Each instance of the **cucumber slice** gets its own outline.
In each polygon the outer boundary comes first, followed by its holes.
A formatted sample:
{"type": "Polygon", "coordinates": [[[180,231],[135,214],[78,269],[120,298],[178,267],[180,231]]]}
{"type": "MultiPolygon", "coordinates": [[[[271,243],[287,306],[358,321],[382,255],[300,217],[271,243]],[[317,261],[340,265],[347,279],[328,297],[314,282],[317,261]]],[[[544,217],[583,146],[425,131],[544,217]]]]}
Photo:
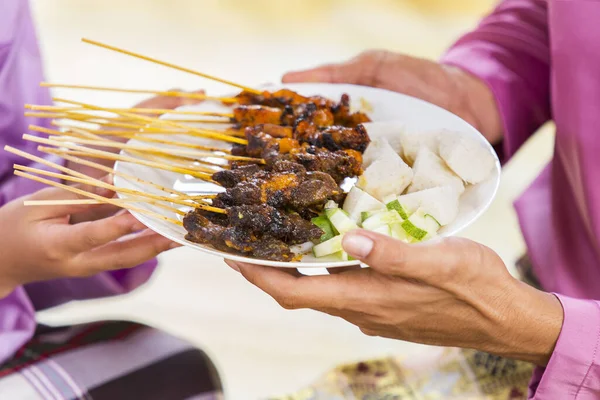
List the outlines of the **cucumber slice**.
{"type": "Polygon", "coordinates": [[[338,235],[328,240],[313,247],[313,254],[316,258],[327,256],[332,254],[337,253],[342,251],[342,241],[343,235],[338,235]]]}
{"type": "Polygon", "coordinates": [[[437,224],[438,229],[442,227],[442,226],[438,220],[436,218],[429,214],[425,214],[424,217],[424,218],[431,219],[437,224]]]}
{"type": "Polygon", "coordinates": [[[404,222],[398,222],[390,225],[391,235],[394,239],[400,240],[409,243],[413,241],[413,238],[410,236],[408,234],[401,224],[404,222]]]}
{"type": "Polygon", "coordinates": [[[327,241],[336,235],[334,229],[326,215],[321,215],[311,219],[311,222],[322,230],[325,233],[321,236],[320,241],[321,242],[327,241]]]}
{"type": "Polygon", "coordinates": [[[393,223],[402,221],[400,217],[396,211],[386,211],[384,212],[379,212],[365,220],[362,224],[362,228],[369,230],[373,230],[383,226],[387,226],[393,223]]]}
{"type": "Polygon", "coordinates": [[[334,208],[332,209],[326,209],[325,213],[331,224],[335,229],[335,230],[341,234],[343,234],[351,230],[358,228],[358,225],[342,210],[338,208],[334,208]]]}
{"type": "Polygon", "coordinates": [[[408,214],[404,208],[397,199],[387,203],[386,206],[388,210],[393,210],[397,212],[400,216],[401,218],[405,220],[409,218],[408,214]]]}
{"type": "Polygon", "coordinates": [[[415,225],[409,220],[405,220],[401,225],[404,230],[405,230],[407,234],[418,241],[421,241],[427,236],[428,232],[420,228],[415,225]]]}
{"type": "Polygon", "coordinates": [[[409,217],[409,219],[403,222],[402,226],[409,236],[418,241],[422,241],[435,235],[440,228],[440,224],[432,217],[426,214],[421,210],[419,209],[409,217]]]}

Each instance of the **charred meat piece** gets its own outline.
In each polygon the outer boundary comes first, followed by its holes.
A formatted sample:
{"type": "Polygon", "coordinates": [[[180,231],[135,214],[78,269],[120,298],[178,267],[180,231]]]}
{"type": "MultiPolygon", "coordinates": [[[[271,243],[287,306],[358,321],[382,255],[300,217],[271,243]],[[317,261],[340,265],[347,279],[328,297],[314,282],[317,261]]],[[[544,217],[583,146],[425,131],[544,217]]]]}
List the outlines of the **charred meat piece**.
{"type": "Polygon", "coordinates": [[[226,188],[230,188],[233,187],[239,183],[245,181],[257,176],[265,171],[256,164],[252,164],[239,167],[234,169],[218,171],[212,175],[212,179],[226,188]]]}
{"type": "Polygon", "coordinates": [[[208,244],[212,245],[217,249],[223,251],[228,251],[228,246],[220,240],[226,228],[222,226],[213,223],[201,214],[201,210],[197,209],[187,213],[183,220],[183,225],[187,232],[186,239],[195,243],[208,244]]]}
{"type": "Polygon", "coordinates": [[[295,261],[299,258],[293,253],[288,245],[282,241],[272,237],[265,235],[256,244],[252,251],[252,255],[257,258],[261,259],[277,261],[295,261]]]}
{"type": "Polygon", "coordinates": [[[353,128],[348,128],[340,126],[333,126],[325,129],[310,137],[309,139],[309,143],[318,147],[322,147],[332,151],[343,150],[348,149],[357,151],[363,153],[366,149],[370,141],[369,135],[363,125],[359,125],[353,128]]]}
{"type": "Polygon", "coordinates": [[[347,127],[355,127],[359,124],[366,122],[371,122],[370,118],[365,114],[361,112],[351,113],[350,98],[347,94],[343,94],[338,104],[332,108],[332,111],[334,116],[335,124],[347,127]]]}
{"type": "MultiPolygon", "coordinates": [[[[255,178],[241,182],[222,193],[218,194],[214,200],[221,207],[225,208],[233,206],[266,204],[278,208],[287,207],[298,210],[308,207],[320,208],[329,200],[339,195],[342,191],[337,185],[334,179],[326,173],[319,172],[279,173],[273,172],[265,175],[261,174],[255,178]]],[[[303,171],[299,165],[296,170],[303,171]]]]}
{"type": "Polygon", "coordinates": [[[284,126],[273,124],[262,124],[254,126],[255,131],[261,131],[269,135],[274,138],[293,138],[293,128],[290,126],[284,126]]]}
{"type": "Polygon", "coordinates": [[[291,127],[280,127],[276,129],[270,124],[259,125],[245,128],[245,137],[249,141],[244,151],[247,156],[267,158],[288,153],[301,147],[301,143],[308,143],[313,146],[320,147],[333,151],[351,149],[361,153],[365,151],[370,141],[369,135],[363,125],[359,125],[353,128],[349,128],[338,126],[332,126],[320,128],[314,123],[307,120],[299,120],[294,124],[293,139],[291,136],[291,127]]]}
{"type": "Polygon", "coordinates": [[[212,223],[199,212],[201,210],[195,210],[188,213],[184,218],[184,227],[188,232],[186,239],[196,243],[209,244],[219,250],[249,255],[269,260],[282,261],[293,261],[295,257],[288,244],[267,234],[260,235],[256,235],[249,231],[235,227],[224,227],[212,223]]]}
{"type": "Polygon", "coordinates": [[[342,182],[346,177],[352,177],[362,175],[362,156],[359,152],[348,150],[342,150],[333,152],[313,146],[306,146],[296,151],[293,151],[288,154],[280,155],[266,160],[268,166],[282,160],[289,161],[300,164],[305,167],[307,171],[320,171],[329,174],[338,183],[342,182]]]}
{"type": "Polygon", "coordinates": [[[220,171],[213,174],[212,179],[226,188],[231,188],[242,182],[258,179],[265,179],[269,177],[271,173],[303,174],[306,173],[306,169],[302,165],[286,160],[278,160],[270,165],[262,167],[256,164],[245,165],[234,169],[220,171]]]}
{"type": "Polygon", "coordinates": [[[273,207],[266,205],[246,205],[228,208],[228,214],[231,226],[252,232],[256,234],[265,233],[288,244],[298,244],[313,240],[320,238],[323,233],[321,229],[317,227],[310,222],[303,219],[297,214],[293,213],[285,213],[273,207]]]}
{"type": "Polygon", "coordinates": [[[248,154],[246,152],[246,145],[235,143],[233,143],[231,150],[231,154],[235,156],[248,156],[248,154]]]}
{"type": "Polygon", "coordinates": [[[254,126],[262,124],[281,124],[282,120],[283,110],[276,108],[257,105],[242,105],[233,109],[234,121],[242,127],[254,126]]]}
{"type": "Polygon", "coordinates": [[[304,181],[294,189],[290,198],[288,204],[295,209],[299,209],[315,207],[319,207],[323,205],[334,196],[340,193],[341,191],[334,179],[329,174],[318,171],[312,171],[303,175],[304,181]]]}
{"type": "Polygon", "coordinates": [[[247,154],[254,157],[268,158],[280,153],[284,154],[289,152],[293,149],[300,147],[300,143],[296,140],[288,137],[278,138],[271,136],[270,134],[263,130],[264,125],[253,127],[247,127],[245,131],[245,135],[248,142],[246,149],[247,154]]]}
{"type": "Polygon", "coordinates": [[[285,173],[304,174],[307,172],[306,168],[300,164],[287,160],[276,160],[273,164],[266,166],[270,171],[276,173],[285,173]]]}
{"type": "Polygon", "coordinates": [[[327,108],[319,108],[315,103],[305,103],[286,107],[282,121],[287,125],[296,125],[300,121],[307,121],[317,127],[327,127],[334,124],[334,117],[331,111],[327,108]]]}
{"type": "Polygon", "coordinates": [[[274,92],[265,91],[260,94],[256,94],[244,91],[237,95],[238,103],[244,105],[263,105],[273,107],[283,108],[287,106],[305,103],[313,103],[322,108],[326,107],[331,108],[336,104],[330,100],[320,96],[306,97],[288,89],[281,89],[274,92]]]}

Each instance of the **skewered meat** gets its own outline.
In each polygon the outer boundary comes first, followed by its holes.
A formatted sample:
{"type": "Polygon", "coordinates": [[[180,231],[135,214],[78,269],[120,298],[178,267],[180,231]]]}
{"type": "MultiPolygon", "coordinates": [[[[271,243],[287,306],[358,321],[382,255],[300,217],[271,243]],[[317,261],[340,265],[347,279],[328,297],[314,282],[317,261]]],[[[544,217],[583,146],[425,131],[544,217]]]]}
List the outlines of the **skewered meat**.
{"type": "Polygon", "coordinates": [[[271,207],[265,206],[244,206],[240,207],[232,207],[228,214],[231,225],[226,227],[215,224],[210,221],[203,215],[201,210],[195,210],[188,213],[184,219],[184,226],[188,233],[185,239],[198,243],[209,244],[219,250],[253,255],[267,260],[292,261],[295,257],[290,248],[290,244],[300,243],[318,238],[323,232],[318,228],[296,214],[286,215],[271,207]]]}
{"type": "MultiPolygon", "coordinates": [[[[306,97],[287,89],[283,89],[272,93],[266,91],[259,95],[253,93],[245,92],[240,93],[237,97],[240,104],[245,105],[259,105],[276,108],[288,109],[285,114],[294,116],[296,120],[301,119],[313,119],[306,115],[311,113],[303,110],[313,107],[318,110],[325,110],[330,114],[332,118],[327,120],[327,124],[318,124],[318,126],[324,126],[339,125],[347,127],[354,127],[362,123],[371,121],[369,117],[363,112],[351,112],[350,97],[346,94],[342,95],[339,104],[333,101],[319,96],[306,97]]],[[[317,118],[317,122],[322,120],[317,118]]],[[[291,125],[288,120],[288,125],[291,125]]]]}
{"type": "Polygon", "coordinates": [[[301,133],[302,137],[301,141],[306,142],[314,146],[326,148],[332,151],[347,149],[355,150],[360,152],[364,152],[371,141],[363,125],[358,125],[353,128],[339,126],[331,126],[322,130],[307,129],[301,133]]]}
{"type": "Polygon", "coordinates": [[[362,153],[370,142],[367,133],[360,123],[370,121],[364,113],[351,113],[349,96],[343,95],[339,103],[319,96],[306,97],[287,89],[275,91],[258,94],[243,92],[237,96],[240,105],[233,110],[233,122],[243,129],[248,145],[233,144],[231,154],[261,158],[266,162],[259,164],[242,161],[231,161],[229,170],[217,171],[211,178],[227,189],[212,200],[212,206],[227,210],[226,214],[209,212],[197,209],[188,213],[183,220],[189,241],[210,244],[220,250],[269,260],[293,261],[298,259],[289,246],[319,239],[324,232],[309,221],[322,210],[327,201],[343,202],[345,195],[338,184],[348,177],[362,174],[362,153]]]}
{"type": "Polygon", "coordinates": [[[294,133],[295,139],[287,137],[280,138],[274,137],[267,132],[275,132],[275,130],[268,125],[261,125],[246,128],[245,135],[248,142],[245,150],[236,149],[236,154],[243,154],[248,156],[262,158],[268,160],[281,154],[293,153],[306,147],[301,145],[302,142],[318,147],[322,147],[332,151],[344,150],[349,149],[361,153],[365,150],[369,143],[370,139],[363,125],[359,125],[354,128],[347,128],[334,126],[321,130],[317,130],[314,125],[301,122],[294,133]]]}
{"type": "Polygon", "coordinates": [[[307,103],[312,103],[322,108],[331,108],[335,106],[336,102],[320,96],[313,96],[309,97],[303,96],[289,89],[281,89],[274,92],[265,91],[258,95],[250,92],[242,91],[236,98],[238,99],[238,103],[244,105],[263,105],[271,107],[277,107],[282,108],[286,106],[307,103]]]}
{"type": "Polygon", "coordinates": [[[298,214],[292,213],[287,214],[273,207],[262,204],[260,205],[248,205],[229,207],[228,212],[230,226],[248,231],[257,234],[265,233],[288,244],[298,244],[317,239],[323,234],[323,231],[310,222],[303,219],[298,214]]]}
{"type": "Polygon", "coordinates": [[[350,98],[347,94],[342,94],[340,101],[332,110],[335,120],[335,124],[347,127],[354,127],[362,123],[367,122],[371,122],[370,118],[364,113],[360,112],[351,113],[350,98]]]}
{"type": "Polygon", "coordinates": [[[309,171],[319,171],[327,173],[338,183],[342,182],[347,177],[358,176],[362,174],[362,156],[359,152],[350,150],[342,150],[334,152],[312,146],[304,146],[298,150],[271,158],[266,158],[267,164],[273,164],[279,161],[284,160],[291,161],[302,165],[309,171]]]}
{"type": "Polygon", "coordinates": [[[234,121],[242,127],[259,125],[260,124],[282,124],[283,110],[276,108],[257,105],[242,105],[233,109],[234,121]]]}
{"type": "Polygon", "coordinates": [[[313,208],[320,209],[327,201],[335,198],[342,192],[333,178],[326,173],[315,171],[311,172],[291,173],[263,172],[257,171],[252,175],[238,175],[233,179],[243,179],[233,186],[216,196],[215,201],[220,205],[227,207],[239,205],[251,205],[266,204],[279,208],[286,207],[299,210],[303,208],[313,208]]]}

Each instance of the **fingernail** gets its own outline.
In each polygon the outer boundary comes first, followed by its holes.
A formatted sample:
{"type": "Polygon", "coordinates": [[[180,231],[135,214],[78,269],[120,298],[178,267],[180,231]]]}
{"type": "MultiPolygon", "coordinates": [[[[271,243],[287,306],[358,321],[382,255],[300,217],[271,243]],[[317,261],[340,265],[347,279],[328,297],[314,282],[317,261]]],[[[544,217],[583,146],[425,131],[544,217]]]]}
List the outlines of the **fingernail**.
{"type": "Polygon", "coordinates": [[[358,233],[348,233],[344,238],[342,244],[345,251],[349,254],[357,258],[364,258],[368,256],[372,250],[374,244],[371,238],[365,236],[358,233]]]}

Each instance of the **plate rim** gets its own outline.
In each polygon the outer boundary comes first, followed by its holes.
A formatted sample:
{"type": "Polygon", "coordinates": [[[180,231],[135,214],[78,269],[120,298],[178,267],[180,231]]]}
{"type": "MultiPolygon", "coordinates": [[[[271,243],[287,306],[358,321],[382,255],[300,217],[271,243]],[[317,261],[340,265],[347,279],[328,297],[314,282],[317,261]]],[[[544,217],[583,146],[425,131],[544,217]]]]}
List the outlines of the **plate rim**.
{"type": "MultiPolygon", "coordinates": [[[[491,194],[487,200],[472,217],[469,224],[460,229],[456,228],[444,234],[444,238],[454,236],[474,223],[488,210],[497,196],[501,180],[502,170],[500,161],[493,147],[481,132],[472,125],[457,115],[439,106],[419,98],[386,89],[368,86],[344,83],[304,82],[302,83],[282,84],[270,83],[260,87],[264,90],[271,90],[275,88],[295,88],[321,86],[330,86],[366,89],[375,92],[390,93],[437,109],[441,112],[450,114],[472,128],[476,132],[485,139],[484,143],[495,159],[494,171],[497,175],[491,194]]],[[[149,229],[185,247],[189,247],[207,254],[228,260],[250,264],[281,268],[323,268],[337,268],[362,265],[360,260],[338,261],[327,261],[319,262],[315,261],[303,262],[262,260],[224,252],[202,244],[189,241],[184,238],[175,237],[169,233],[159,232],[154,228],[148,225],[143,221],[144,215],[136,211],[128,210],[132,215],[149,229]]],[[[183,105],[172,110],[175,111],[189,108],[195,105],[183,105]]],[[[165,113],[158,118],[166,119],[177,114],[165,113]]],[[[120,177],[114,176],[114,183],[119,188],[120,177]]],[[[114,169],[118,172],[121,161],[115,161],[114,169]]],[[[223,96],[231,96],[232,92],[224,92],[223,96]]],[[[119,198],[123,197],[120,193],[116,193],[119,198]]],[[[120,154],[126,152],[121,149],[120,154]]],[[[130,138],[127,143],[134,139],[130,138]]],[[[389,123],[395,120],[388,120],[389,123]]]]}

